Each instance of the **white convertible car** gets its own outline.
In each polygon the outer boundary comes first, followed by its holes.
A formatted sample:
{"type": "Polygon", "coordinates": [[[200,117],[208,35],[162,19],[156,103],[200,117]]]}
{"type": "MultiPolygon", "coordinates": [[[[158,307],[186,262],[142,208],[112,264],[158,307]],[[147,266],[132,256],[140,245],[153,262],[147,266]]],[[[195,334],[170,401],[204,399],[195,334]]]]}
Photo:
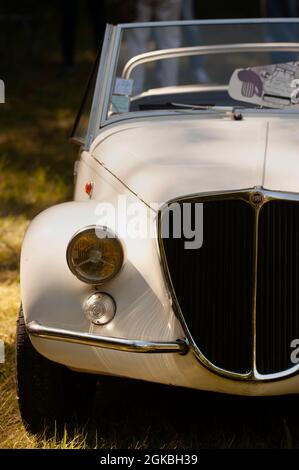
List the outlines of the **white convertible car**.
{"type": "Polygon", "coordinates": [[[81,145],[80,157],[75,166],[75,200],[47,209],[33,220],[26,234],[21,254],[21,285],[22,303],[17,332],[17,381],[20,409],[24,421],[31,431],[39,430],[44,419],[58,419],[83,410],[91,403],[98,375],[111,375],[217,392],[248,395],[273,395],[299,393],[299,20],[239,20],[128,24],[107,27],[102,53],[95,65],[71,138],[81,145]]]}

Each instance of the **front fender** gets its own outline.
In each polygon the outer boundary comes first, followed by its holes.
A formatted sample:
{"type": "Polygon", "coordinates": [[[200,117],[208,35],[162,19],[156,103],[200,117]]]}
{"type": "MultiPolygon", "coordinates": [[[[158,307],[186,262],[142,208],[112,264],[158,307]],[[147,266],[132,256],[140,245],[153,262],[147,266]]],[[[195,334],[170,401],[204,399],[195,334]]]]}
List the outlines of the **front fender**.
{"type": "Polygon", "coordinates": [[[142,340],[174,340],[183,335],[181,327],[173,313],[164,283],[155,239],[132,240],[128,237],[122,240],[126,254],[123,268],[115,278],[102,286],[101,290],[113,296],[117,307],[116,315],[113,321],[106,326],[91,325],[84,315],[82,306],[87,296],[94,292],[95,288],[80,281],[69,270],[66,259],[66,252],[69,241],[76,232],[86,226],[98,224],[97,207],[99,203],[95,200],[86,202],[70,202],[58,205],[44,211],[33,220],[26,233],[21,254],[21,293],[25,319],[26,323],[34,321],[54,327],[69,329],[80,332],[92,332],[99,335],[126,338],[134,338],[142,340]]]}

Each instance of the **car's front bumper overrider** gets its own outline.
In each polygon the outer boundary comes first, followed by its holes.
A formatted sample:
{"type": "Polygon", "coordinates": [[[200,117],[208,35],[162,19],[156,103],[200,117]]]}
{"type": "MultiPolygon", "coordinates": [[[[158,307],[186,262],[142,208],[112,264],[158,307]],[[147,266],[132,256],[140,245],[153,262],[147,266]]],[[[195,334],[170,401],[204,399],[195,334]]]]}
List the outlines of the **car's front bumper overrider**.
{"type": "Polygon", "coordinates": [[[171,342],[148,341],[100,336],[88,333],[82,333],[70,330],[55,328],[43,325],[35,321],[31,321],[26,326],[29,335],[36,337],[71,343],[75,343],[83,345],[128,352],[141,353],[174,353],[185,354],[188,352],[189,346],[187,339],[181,339],[171,342]]]}

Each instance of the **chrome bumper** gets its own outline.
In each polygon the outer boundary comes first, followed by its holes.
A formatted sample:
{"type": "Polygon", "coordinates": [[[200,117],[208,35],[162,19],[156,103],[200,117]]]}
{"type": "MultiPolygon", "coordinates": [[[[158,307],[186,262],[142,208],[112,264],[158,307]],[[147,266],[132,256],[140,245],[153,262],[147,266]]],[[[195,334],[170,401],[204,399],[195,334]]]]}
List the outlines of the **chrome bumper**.
{"type": "Polygon", "coordinates": [[[69,330],[55,328],[44,326],[34,321],[30,321],[26,327],[28,332],[31,336],[65,342],[74,343],[96,347],[127,352],[142,353],[172,353],[187,354],[189,347],[186,339],[169,342],[143,341],[100,336],[87,333],[81,333],[69,330]]]}

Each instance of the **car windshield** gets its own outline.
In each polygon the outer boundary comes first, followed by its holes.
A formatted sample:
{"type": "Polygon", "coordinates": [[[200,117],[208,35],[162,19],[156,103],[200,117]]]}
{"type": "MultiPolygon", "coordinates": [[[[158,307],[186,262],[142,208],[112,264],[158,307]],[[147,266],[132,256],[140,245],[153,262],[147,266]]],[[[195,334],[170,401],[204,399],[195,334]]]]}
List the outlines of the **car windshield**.
{"type": "Polygon", "coordinates": [[[178,23],[174,25],[145,24],[136,26],[132,25],[122,26],[120,32],[120,40],[116,57],[107,106],[107,119],[130,117],[134,113],[153,112],[172,109],[177,112],[203,111],[212,107],[283,107],[297,104],[299,76],[299,20],[214,23],[178,23]]]}

